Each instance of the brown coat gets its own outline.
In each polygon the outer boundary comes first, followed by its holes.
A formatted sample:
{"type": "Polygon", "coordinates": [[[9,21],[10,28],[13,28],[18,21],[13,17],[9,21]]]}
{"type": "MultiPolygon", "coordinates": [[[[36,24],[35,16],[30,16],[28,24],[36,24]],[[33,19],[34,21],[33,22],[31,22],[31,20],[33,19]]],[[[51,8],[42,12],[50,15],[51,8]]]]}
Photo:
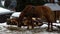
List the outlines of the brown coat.
{"type": "MultiPolygon", "coordinates": [[[[22,12],[20,15],[19,20],[18,18],[19,22],[18,24],[21,23],[22,23],[22,19],[25,17],[29,20],[28,25],[33,25],[32,22],[32,17],[39,18],[44,18],[42,17],[43,15],[46,19],[48,23],[54,22],[54,17],[50,8],[46,6],[34,6],[30,5],[26,6],[26,7],[22,12]]],[[[20,24],[20,25],[21,25],[22,24],[20,24]]]]}

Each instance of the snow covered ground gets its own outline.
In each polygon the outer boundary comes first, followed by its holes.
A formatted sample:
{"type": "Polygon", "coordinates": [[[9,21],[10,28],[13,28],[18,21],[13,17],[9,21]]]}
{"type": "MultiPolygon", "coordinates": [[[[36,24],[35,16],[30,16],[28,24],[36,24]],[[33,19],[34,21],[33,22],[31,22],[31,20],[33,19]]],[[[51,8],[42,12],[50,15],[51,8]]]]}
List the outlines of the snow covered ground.
{"type": "Polygon", "coordinates": [[[18,28],[18,27],[13,25],[11,26],[12,25],[7,25],[6,22],[4,23],[0,23],[0,34],[60,34],[57,30],[57,32],[48,32],[43,29],[44,28],[48,27],[47,26],[46,24],[43,25],[39,28],[38,28],[31,30],[25,30],[24,28],[20,30],[20,31],[15,29],[15,27],[18,28]],[[14,29],[16,30],[8,30],[10,29],[6,27],[10,27],[11,28],[12,27],[14,29]]]}

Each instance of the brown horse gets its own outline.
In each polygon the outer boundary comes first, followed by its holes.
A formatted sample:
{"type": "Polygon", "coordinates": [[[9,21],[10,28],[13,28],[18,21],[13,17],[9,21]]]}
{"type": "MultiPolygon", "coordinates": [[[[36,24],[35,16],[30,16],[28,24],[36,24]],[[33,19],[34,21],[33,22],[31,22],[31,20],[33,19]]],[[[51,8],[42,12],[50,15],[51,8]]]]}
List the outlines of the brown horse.
{"type": "Polygon", "coordinates": [[[54,18],[52,12],[50,8],[46,6],[37,6],[27,5],[29,6],[25,6],[27,7],[22,11],[18,20],[19,20],[19,24],[18,22],[19,25],[17,26],[21,27],[22,23],[22,20],[25,16],[29,21],[27,24],[29,27],[31,24],[32,28],[34,27],[32,19],[33,17],[35,18],[39,18],[43,19],[41,18],[45,17],[48,23],[48,30],[50,27],[49,27],[51,23],[51,28],[52,30],[52,22],[54,22],[54,18]]]}

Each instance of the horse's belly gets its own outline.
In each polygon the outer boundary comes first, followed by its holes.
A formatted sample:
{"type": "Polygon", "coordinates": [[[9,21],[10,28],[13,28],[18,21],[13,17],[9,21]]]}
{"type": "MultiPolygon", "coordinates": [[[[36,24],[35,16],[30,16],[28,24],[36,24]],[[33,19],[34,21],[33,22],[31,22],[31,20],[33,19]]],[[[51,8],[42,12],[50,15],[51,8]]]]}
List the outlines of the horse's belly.
{"type": "Polygon", "coordinates": [[[38,14],[34,14],[33,13],[32,17],[38,18],[42,16],[38,14]]]}

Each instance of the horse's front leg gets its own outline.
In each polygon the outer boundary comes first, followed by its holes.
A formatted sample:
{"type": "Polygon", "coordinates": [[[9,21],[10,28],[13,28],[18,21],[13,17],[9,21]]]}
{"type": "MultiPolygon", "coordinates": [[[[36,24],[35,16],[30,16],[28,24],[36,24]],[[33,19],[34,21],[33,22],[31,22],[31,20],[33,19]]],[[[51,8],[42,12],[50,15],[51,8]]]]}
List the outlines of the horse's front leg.
{"type": "Polygon", "coordinates": [[[18,27],[21,27],[22,25],[22,21],[24,17],[24,13],[23,13],[21,14],[20,15],[18,21],[18,27]]]}
{"type": "Polygon", "coordinates": [[[28,22],[29,20],[28,25],[28,29],[33,29],[34,28],[34,24],[33,23],[32,17],[28,17],[28,22]]]}
{"type": "Polygon", "coordinates": [[[48,21],[48,31],[53,31],[53,24],[49,18],[48,21]]]}

